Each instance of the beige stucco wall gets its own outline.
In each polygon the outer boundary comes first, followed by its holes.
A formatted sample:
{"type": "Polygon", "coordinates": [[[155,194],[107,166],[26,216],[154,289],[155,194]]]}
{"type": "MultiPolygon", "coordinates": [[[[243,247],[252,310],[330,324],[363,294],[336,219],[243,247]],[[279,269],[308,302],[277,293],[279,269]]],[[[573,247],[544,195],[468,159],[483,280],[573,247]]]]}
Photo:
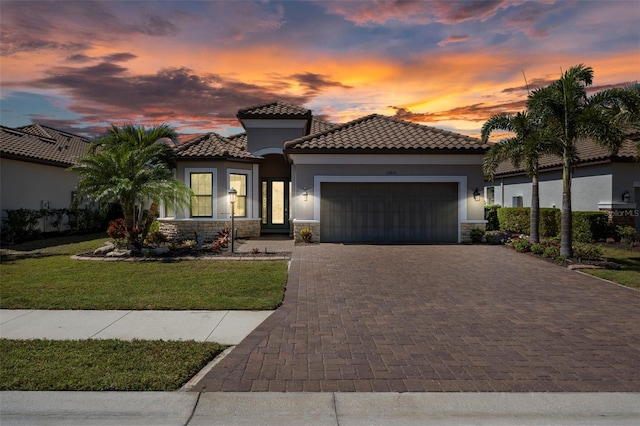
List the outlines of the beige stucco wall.
{"type": "Polygon", "coordinates": [[[68,208],[72,200],[72,194],[77,184],[77,174],[69,171],[65,168],[1,158],[0,163],[0,210],[10,210],[22,208],[31,209],[42,209],[42,200],[49,201],[49,208],[54,209],[68,208]]]}

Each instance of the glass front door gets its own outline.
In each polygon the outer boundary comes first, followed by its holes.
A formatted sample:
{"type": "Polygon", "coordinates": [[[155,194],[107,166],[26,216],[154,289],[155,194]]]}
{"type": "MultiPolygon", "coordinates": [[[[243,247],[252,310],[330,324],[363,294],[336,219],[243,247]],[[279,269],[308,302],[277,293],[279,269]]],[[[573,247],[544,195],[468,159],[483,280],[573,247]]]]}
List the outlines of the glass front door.
{"type": "Polygon", "coordinates": [[[261,184],[262,230],[289,230],[290,181],[283,179],[264,179],[261,184]]]}

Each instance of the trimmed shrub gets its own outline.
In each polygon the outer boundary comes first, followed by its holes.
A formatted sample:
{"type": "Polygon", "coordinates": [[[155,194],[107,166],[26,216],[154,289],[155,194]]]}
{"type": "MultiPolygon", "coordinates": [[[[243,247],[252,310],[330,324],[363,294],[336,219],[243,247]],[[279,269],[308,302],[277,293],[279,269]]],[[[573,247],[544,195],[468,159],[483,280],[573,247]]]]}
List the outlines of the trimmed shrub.
{"type": "Polygon", "coordinates": [[[587,243],[603,240],[610,236],[611,228],[608,223],[608,215],[604,212],[573,212],[573,238],[576,242],[587,243]]]}
{"type": "Polygon", "coordinates": [[[472,243],[481,243],[483,239],[486,231],[480,228],[472,228],[470,232],[470,237],[472,241],[472,243]]]}
{"type": "Polygon", "coordinates": [[[561,227],[560,225],[561,221],[561,210],[556,208],[540,208],[540,216],[539,229],[541,237],[555,237],[560,235],[561,227]]]}
{"type": "Polygon", "coordinates": [[[497,213],[499,221],[500,230],[504,231],[508,231],[520,234],[529,234],[530,224],[530,208],[518,207],[506,208],[502,207],[497,209],[497,213]]]}
{"type": "Polygon", "coordinates": [[[500,229],[500,223],[498,217],[498,209],[502,207],[499,205],[490,205],[485,207],[485,220],[487,220],[486,231],[495,231],[500,229]]]}

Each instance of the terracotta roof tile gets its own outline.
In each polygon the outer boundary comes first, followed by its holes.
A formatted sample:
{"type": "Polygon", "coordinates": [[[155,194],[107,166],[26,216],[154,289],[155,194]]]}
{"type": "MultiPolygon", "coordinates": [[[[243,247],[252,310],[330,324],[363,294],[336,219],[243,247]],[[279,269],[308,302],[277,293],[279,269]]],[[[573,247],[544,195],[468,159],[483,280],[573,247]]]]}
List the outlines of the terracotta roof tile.
{"type": "Polygon", "coordinates": [[[35,124],[16,128],[1,126],[0,135],[0,151],[3,157],[21,159],[47,163],[67,167],[75,163],[76,159],[85,155],[90,144],[89,140],[80,136],[48,127],[35,124]]]}
{"type": "Polygon", "coordinates": [[[376,114],[372,114],[347,123],[330,128],[319,134],[314,134],[287,142],[284,149],[291,153],[305,150],[319,150],[340,151],[345,150],[392,151],[449,151],[453,150],[486,151],[489,147],[478,139],[447,131],[376,114]]]}
{"type": "MultiPolygon", "coordinates": [[[[631,137],[625,140],[616,155],[611,155],[610,151],[591,140],[584,139],[576,141],[576,147],[578,160],[575,165],[595,162],[616,160],[633,161],[638,154],[636,147],[637,139],[639,135],[630,135],[631,137]]],[[[557,168],[561,167],[562,163],[560,156],[545,155],[540,159],[540,170],[557,168]]],[[[502,162],[496,170],[496,176],[500,175],[519,174],[525,173],[523,168],[516,168],[509,162],[502,162]]]]}
{"type": "Polygon", "coordinates": [[[242,138],[237,137],[229,139],[213,132],[211,132],[187,141],[175,148],[176,158],[181,159],[226,158],[245,160],[261,160],[263,157],[256,156],[246,151],[246,136],[243,144],[242,138]]]}
{"type": "Polygon", "coordinates": [[[299,106],[293,105],[278,101],[274,101],[269,103],[247,107],[239,110],[236,116],[241,119],[248,118],[311,118],[311,110],[299,106]]]}

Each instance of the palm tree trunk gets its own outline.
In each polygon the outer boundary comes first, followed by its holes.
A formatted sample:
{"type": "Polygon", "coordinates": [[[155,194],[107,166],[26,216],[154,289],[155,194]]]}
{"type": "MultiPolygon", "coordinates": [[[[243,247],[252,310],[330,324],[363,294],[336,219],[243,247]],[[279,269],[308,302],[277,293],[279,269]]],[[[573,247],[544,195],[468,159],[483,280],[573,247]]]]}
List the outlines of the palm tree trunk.
{"type": "Polygon", "coordinates": [[[566,151],[563,157],[563,190],[562,201],[561,224],[561,241],[560,254],[569,258],[573,258],[572,243],[572,218],[571,195],[572,172],[571,167],[571,160],[568,153],[566,151]]]}
{"type": "Polygon", "coordinates": [[[539,185],[538,174],[537,170],[535,170],[532,177],[532,194],[530,216],[530,235],[529,239],[531,244],[535,244],[539,243],[539,228],[540,216],[539,193],[539,185]]]}
{"type": "Polygon", "coordinates": [[[146,220],[144,226],[142,230],[142,235],[141,240],[143,243],[148,234],[150,228],[158,213],[159,205],[157,201],[153,201],[151,204],[147,214],[146,220]]]}

